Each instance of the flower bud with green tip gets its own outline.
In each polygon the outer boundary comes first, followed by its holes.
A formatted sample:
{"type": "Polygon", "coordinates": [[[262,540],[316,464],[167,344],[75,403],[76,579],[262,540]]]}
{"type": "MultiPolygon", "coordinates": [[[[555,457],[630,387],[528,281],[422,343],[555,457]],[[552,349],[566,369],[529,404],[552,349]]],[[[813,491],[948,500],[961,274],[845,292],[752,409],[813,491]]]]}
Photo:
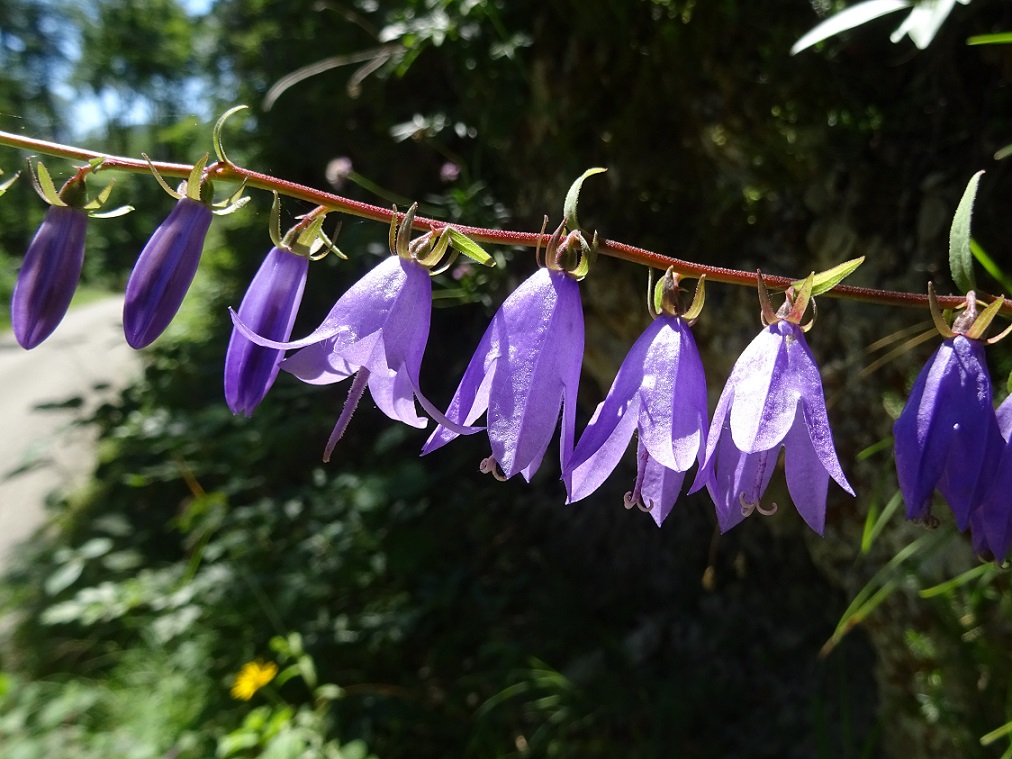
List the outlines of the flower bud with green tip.
{"type": "MultiPolygon", "coordinates": [[[[239,307],[238,318],[255,333],[271,340],[286,341],[290,338],[307,279],[309,261],[319,246],[322,236],[323,215],[308,215],[281,239],[280,232],[280,204],[276,193],[271,216],[271,234],[274,244],[253,279],[239,307]]],[[[225,362],[224,390],[228,406],[233,413],[249,416],[264,398],[276,379],[285,351],[256,344],[234,327],[228,346],[225,362]]]]}
{"type": "Polygon", "coordinates": [[[212,218],[212,210],[203,196],[209,196],[211,185],[202,178],[206,155],[193,166],[189,179],[174,192],[152,168],[153,172],[166,191],[177,199],[177,204],[167,218],[155,231],[141,252],[128,280],[123,311],[124,332],[128,344],[135,349],[146,347],[165,330],[176,314],[194,278],[212,218]]]}
{"type": "Polygon", "coordinates": [[[14,334],[20,345],[28,350],[34,348],[51,335],[65,316],[76,289],[83,263],[86,225],[89,213],[101,207],[111,191],[111,183],[92,201],[87,200],[84,178],[95,166],[83,167],[57,192],[51,176],[40,162],[33,183],[38,193],[50,206],[27,251],[14,288],[11,304],[11,317],[14,334]]]}

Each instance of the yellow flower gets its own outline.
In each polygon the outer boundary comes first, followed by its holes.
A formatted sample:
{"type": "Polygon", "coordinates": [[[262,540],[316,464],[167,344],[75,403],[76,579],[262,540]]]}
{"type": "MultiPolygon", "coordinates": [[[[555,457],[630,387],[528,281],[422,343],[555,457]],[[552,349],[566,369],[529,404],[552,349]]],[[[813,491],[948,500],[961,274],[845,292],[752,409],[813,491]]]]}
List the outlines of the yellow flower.
{"type": "Polygon", "coordinates": [[[246,663],[236,676],[230,691],[232,697],[238,700],[249,701],[256,692],[268,683],[276,676],[278,669],[277,665],[272,662],[265,663],[258,660],[246,663]]]}

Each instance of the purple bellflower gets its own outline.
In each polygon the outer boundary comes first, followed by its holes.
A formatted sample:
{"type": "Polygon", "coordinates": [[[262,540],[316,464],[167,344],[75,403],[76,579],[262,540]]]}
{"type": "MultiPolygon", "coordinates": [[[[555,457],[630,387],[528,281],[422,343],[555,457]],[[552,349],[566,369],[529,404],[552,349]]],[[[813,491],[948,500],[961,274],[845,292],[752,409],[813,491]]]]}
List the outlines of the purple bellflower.
{"type": "Polygon", "coordinates": [[[157,229],[142,250],[127,283],[123,317],[126,340],[131,347],[139,349],[148,345],[162,333],[174,317],[180,306],[195,275],[204,243],[212,218],[212,209],[202,201],[182,196],[168,217],[157,229]]]}
{"type": "Polygon", "coordinates": [[[702,278],[691,310],[682,316],[676,306],[677,280],[670,270],[660,284],[661,311],[628,352],[605,399],[598,407],[576,446],[563,475],[570,502],[581,500],[596,490],[612,472],[626,449],[633,431],[638,431],[637,461],[638,471],[634,489],[624,497],[626,508],[637,506],[651,515],[659,527],[669,514],[680,492],[685,473],[704,452],[707,426],[707,395],[704,371],[690,328],[702,305],[702,278]]]}
{"type": "Polygon", "coordinates": [[[937,488],[947,500],[960,530],[965,530],[991,483],[1003,442],[993,406],[992,388],[984,354],[985,341],[981,338],[991,318],[977,318],[976,301],[972,292],[967,295],[967,307],[950,329],[941,319],[933,293],[929,290],[932,314],[940,330],[947,337],[918,376],[906,405],[894,425],[894,452],[899,484],[906,506],[908,519],[923,520],[930,518],[932,492],[937,488]]]}
{"type": "MultiPolygon", "coordinates": [[[[498,479],[507,479],[519,472],[529,481],[539,467],[556,428],[562,408],[560,459],[565,470],[574,442],[576,401],[584,344],[584,321],[576,273],[586,260],[583,256],[571,275],[560,263],[570,245],[583,240],[575,231],[559,244],[562,227],[553,234],[546,255],[549,267],[540,269],[510,294],[492,320],[467,367],[445,415],[456,424],[471,425],[487,410],[487,426],[492,455],[482,462],[481,471],[492,474],[498,479]]],[[[443,424],[434,431],[423,448],[423,455],[438,449],[459,435],[443,424]]]]}
{"type": "Polygon", "coordinates": [[[65,205],[51,205],[48,210],[28,249],[14,288],[11,305],[11,317],[14,334],[20,345],[27,349],[35,348],[54,331],[66,314],[78,283],[83,263],[86,227],[88,216],[86,210],[65,205]]]}
{"type": "Polygon", "coordinates": [[[449,238],[427,234],[408,245],[413,211],[409,211],[397,234],[391,233],[392,256],[384,260],[342,295],[319,327],[303,339],[288,342],[284,339],[271,338],[245,319],[241,311],[233,320],[239,332],[265,349],[301,349],[281,363],[281,368],[309,384],[332,384],[354,376],[348,400],[325,449],[324,461],[328,461],[364,391],[368,388],[377,406],[390,418],[417,428],[425,427],[428,421],[416,413],[415,401],[436,418],[467,434],[473,430],[448,421],[419,389],[419,374],[430,325],[432,290],[429,268],[443,258],[449,238]]]}
{"type": "Polygon", "coordinates": [[[1004,562],[1012,542],[1012,394],[996,410],[996,419],[1002,438],[1000,442],[1000,454],[994,476],[980,506],[970,517],[974,547],[980,555],[990,554],[997,562],[1004,562]]]}
{"type": "Polygon", "coordinates": [[[784,306],[774,315],[760,277],[760,295],[766,327],[745,350],[735,364],[715,410],[708,433],[705,458],[690,493],[706,485],[715,504],[720,529],[724,533],[755,511],[768,515],[776,510],[776,504],[765,507],[760,503],[773,474],[781,446],[785,449],[786,480],[792,501],[806,523],[820,536],[824,531],[828,481],[831,476],[847,493],[854,494],[841,468],[833,444],[819,371],[799,324],[809,299],[803,288],[796,298],[790,289],[784,306]]]}
{"type": "MultiPolygon", "coordinates": [[[[270,250],[252,281],[233,320],[242,323],[248,331],[273,341],[284,341],[290,337],[307,278],[309,260],[307,256],[276,245],[270,250]]],[[[225,361],[224,391],[227,403],[234,414],[251,415],[275,381],[285,351],[254,343],[241,329],[237,327],[232,330],[225,361]]]]}
{"type": "Polygon", "coordinates": [[[16,339],[26,349],[34,348],[52,334],[67,312],[78,282],[83,263],[86,225],[89,216],[111,218],[134,210],[129,206],[98,213],[108,199],[113,185],[111,181],[93,200],[87,197],[85,178],[93,169],[92,165],[83,166],[57,191],[48,171],[40,161],[31,177],[37,194],[50,206],[28,249],[13,291],[11,307],[11,320],[16,339]]]}

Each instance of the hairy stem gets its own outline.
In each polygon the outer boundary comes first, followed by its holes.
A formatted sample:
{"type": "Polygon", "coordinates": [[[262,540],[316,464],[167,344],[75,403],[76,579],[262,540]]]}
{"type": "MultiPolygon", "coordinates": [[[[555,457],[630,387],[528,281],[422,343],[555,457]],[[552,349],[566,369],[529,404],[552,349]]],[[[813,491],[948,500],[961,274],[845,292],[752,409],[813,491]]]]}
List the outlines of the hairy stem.
{"type": "MultiPolygon", "coordinates": [[[[208,167],[207,172],[220,181],[246,182],[247,186],[270,191],[336,211],[389,224],[395,214],[399,222],[404,215],[382,207],[354,200],[228,163],[216,162],[208,167]]],[[[757,273],[700,264],[661,254],[614,240],[605,239],[598,242],[598,252],[623,260],[664,270],[670,267],[684,277],[698,277],[705,274],[708,281],[756,287],[757,273]]],[[[116,170],[147,174],[151,169],[145,160],[106,154],[81,148],[0,131],[0,145],[73,160],[105,159],[99,170],[116,170]]],[[[850,300],[904,307],[927,308],[927,294],[892,291],[843,285],[839,285],[824,295],[850,300]]],[[[511,246],[534,247],[547,244],[548,234],[494,229],[453,224],[454,228],[477,242],[511,246]]],[[[151,162],[163,176],[187,178],[193,167],[189,164],[151,162]]],[[[448,225],[443,221],[416,216],[411,227],[419,231],[438,230],[448,225]]],[[[763,273],[763,279],[767,286],[783,290],[790,286],[792,278],[763,273]]],[[[966,301],[963,296],[939,296],[936,301],[944,308],[955,308],[966,301]]],[[[1012,316],[1012,299],[1005,298],[1000,312],[1012,316]]]]}

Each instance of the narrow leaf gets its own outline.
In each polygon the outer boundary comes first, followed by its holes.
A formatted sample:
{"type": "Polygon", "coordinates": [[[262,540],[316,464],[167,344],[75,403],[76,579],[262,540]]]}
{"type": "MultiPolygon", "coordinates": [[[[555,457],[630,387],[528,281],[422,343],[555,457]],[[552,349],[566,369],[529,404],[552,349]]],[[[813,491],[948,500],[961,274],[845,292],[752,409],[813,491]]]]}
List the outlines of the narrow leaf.
{"type": "Polygon", "coordinates": [[[1009,277],[982,248],[975,240],[971,238],[970,243],[970,248],[974,257],[981,265],[989,275],[995,279],[1001,286],[1005,292],[1012,293],[1012,281],[1009,277]]]}
{"type": "Polygon", "coordinates": [[[591,168],[584,172],[570,187],[565,199],[563,215],[571,229],[577,230],[582,228],[578,220],[577,211],[579,196],[583,182],[590,176],[608,171],[604,168],[591,168]]]}
{"type": "Polygon", "coordinates": [[[824,20],[804,35],[791,47],[790,54],[794,55],[832,36],[851,29],[888,14],[910,6],[910,2],[906,0],[868,0],[848,8],[824,20]]]}
{"type": "Polygon", "coordinates": [[[450,227],[448,233],[450,238],[450,242],[453,247],[469,258],[485,266],[495,266],[495,261],[480,245],[452,227],[450,227]]]}
{"type": "Polygon", "coordinates": [[[1012,42],[1012,33],[1001,33],[978,35],[972,36],[966,40],[968,45],[1008,44],[1012,42]]]}
{"type": "Polygon", "coordinates": [[[958,289],[964,293],[976,288],[973,271],[973,258],[970,247],[970,230],[972,209],[980,177],[984,172],[979,170],[969,181],[955,213],[950,231],[949,260],[952,278],[958,289]]]}
{"type": "MultiPolygon", "coordinates": [[[[832,289],[853,272],[865,261],[864,256],[842,263],[828,270],[815,274],[813,281],[811,295],[815,296],[820,295],[832,289]]],[[[791,285],[797,290],[803,286],[806,280],[796,280],[791,285]]]]}

